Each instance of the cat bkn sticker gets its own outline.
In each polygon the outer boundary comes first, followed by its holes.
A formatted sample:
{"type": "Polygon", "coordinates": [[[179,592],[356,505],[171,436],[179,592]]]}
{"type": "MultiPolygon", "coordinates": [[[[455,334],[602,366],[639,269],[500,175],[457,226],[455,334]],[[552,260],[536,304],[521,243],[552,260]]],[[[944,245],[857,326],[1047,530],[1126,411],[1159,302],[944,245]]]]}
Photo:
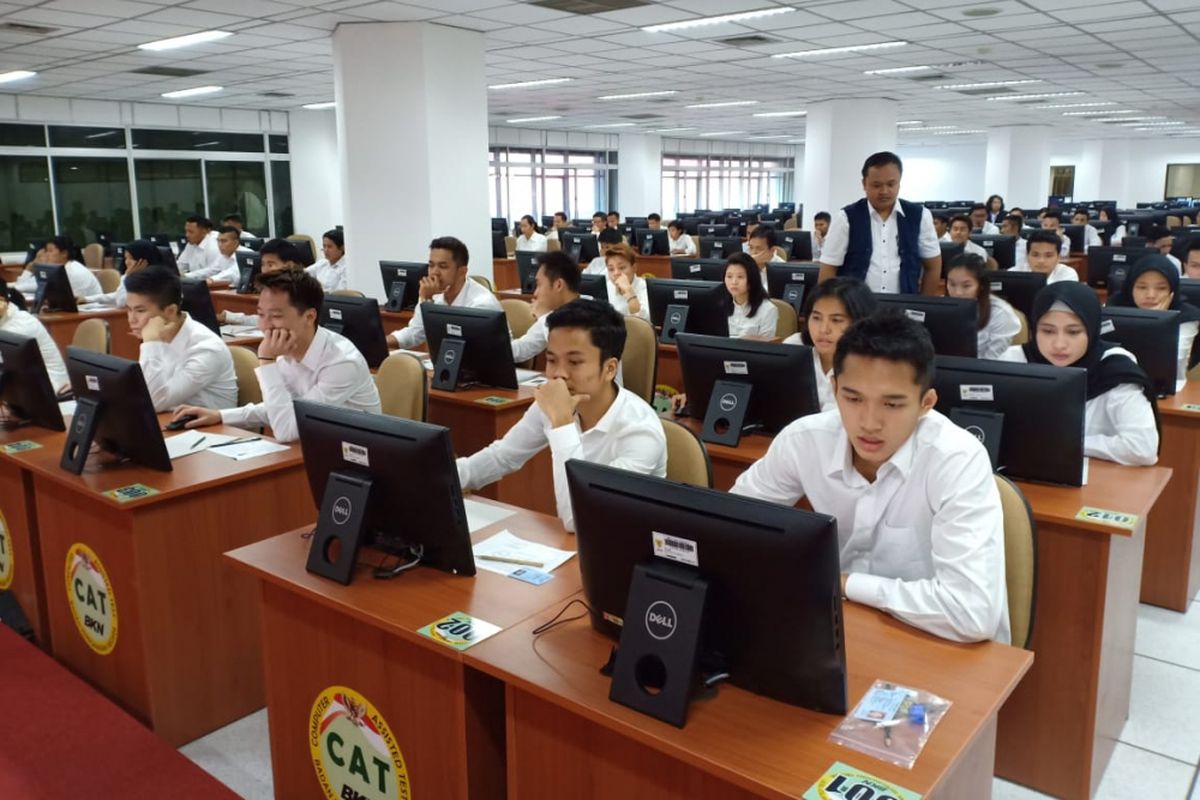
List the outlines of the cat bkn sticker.
{"type": "Polygon", "coordinates": [[[75,543],[68,549],[66,557],[66,588],[69,606],[76,626],[81,636],[92,650],[101,655],[111,654],[117,641],[118,617],[116,601],[109,578],[98,556],[85,544],[75,543]]]}
{"type": "Polygon", "coordinates": [[[334,686],[322,691],[314,703],[310,715],[308,735],[310,750],[316,775],[327,800],[408,800],[412,797],[405,762],[394,736],[379,711],[362,695],[346,687],[334,686]]]}

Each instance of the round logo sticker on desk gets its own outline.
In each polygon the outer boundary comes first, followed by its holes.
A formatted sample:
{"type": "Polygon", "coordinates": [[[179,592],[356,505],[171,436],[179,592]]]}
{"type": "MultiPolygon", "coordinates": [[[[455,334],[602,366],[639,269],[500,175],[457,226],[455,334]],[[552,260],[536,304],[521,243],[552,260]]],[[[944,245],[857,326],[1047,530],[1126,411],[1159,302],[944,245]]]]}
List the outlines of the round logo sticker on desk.
{"type": "Polygon", "coordinates": [[[86,544],[75,543],[68,549],[66,559],[66,590],[73,619],[80,634],[92,650],[101,655],[108,655],[115,647],[118,630],[118,618],[116,602],[111,583],[100,559],[86,544]]]}
{"type": "Polygon", "coordinates": [[[12,583],[14,570],[14,558],[12,550],[12,540],[8,529],[7,522],[1,511],[0,514],[0,591],[9,589],[12,583]]]}
{"type": "Polygon", "coordinates": [[[313,705],[308,726],[308,734],[311,756],[320,786],[327,800],[341,800],[348,797],[366,800],[410,800],[411,796],[406,765],[394,736],[380,713],[365,697],[345,687],[333,686],[320,693],[313,705]]]}

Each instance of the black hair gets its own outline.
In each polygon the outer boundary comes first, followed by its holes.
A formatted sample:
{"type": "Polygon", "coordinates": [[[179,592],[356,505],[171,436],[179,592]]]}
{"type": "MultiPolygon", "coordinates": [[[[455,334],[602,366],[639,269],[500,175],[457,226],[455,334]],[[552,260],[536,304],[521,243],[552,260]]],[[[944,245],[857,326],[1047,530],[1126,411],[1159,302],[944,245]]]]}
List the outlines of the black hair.
{"type": "Polygon", "coordinates": [[[546,327],[548,332],[558,328],[580,328],[588,331],[593,345],[600,350],[602,364],[610,358],[621,359],[626,341],[626,330],[624,318],[608,302],[584,298],[580,298],[563,305],[549,314],[546,320],[546,327]]]}
{"type": "Polygon", "coordinates": [[[618,244],[623,242],[623,238],[619,230],[610,228],[606,228],[599,233],[597,237],[600,244],[618,244]]]}
{"type": "Polygon", "coordinates": [[[133,257],[135,262],[145,260],[147,264],[161,264],[163,256],[160,249],[151,242],[144,239],[139,239],[126,244],[125,248],[125,252],[133,257]]]}
{"type": "Polygon", "coordinates": [[[678,219],[674,219],[667,223],[667,228],[674,228],[682,233],[685,231],[685,227],[683,221],[678,219]]]}
{"type": "Polygon", "coordinates": [[[1160,239],[1173,235],[1169,229],[1161,225],[1156,224],[1150,226],[1143,234],[1148,242],[1154,242],[1160,239]]]}
{"type": "Polygon", "coordinates": [[[260,256],[273,255],[277,256],[286,263],[290,262],[296,264],[302,263],[302,257],[298,249],[294,243],[288,240],[276,238],[268,241],[263,245],[259,252],[260,256]]]}
{"type": "Polygon", "coordinates": [[[982,203],[975,203],[970,207],[969,214],[973,213],[978,210],[982,210],[988,212],[987,207],[982,203]]]}
{"type": "Polygon", "coordinates": [[[1018,215],[1012,214],[1008,214],[998,220],[997,221],[997,226],[1001,225],[1010,221],[1018,226],[1018,228],[1023,227],[1023,218],[1018,215]]]}
{"type": "Polygon", "coordinates": [[[1098,210],[1098,214],[1101,213],[1105,214],[1115,227],[1121,224],[1119,213],[1115,207],[1102,207],[1098,210]]]}
{"type": "Polygon", "coordinates": [[[650,213],[647,217],[647,221],[657,221],[661,222],[661,216],[657,213],[650,213]]]}
{"type": "Polygon", "coordinates": [[[813,218],[814,222],[819,221],[831,222],[831,217],[830,213],[825,211],[821,211],[816,213],[813,218]]]}
{"type": "Polygon", "coordinates": [[[950,216],[944,213],[935,213],[931,215],[934,222],[941,222],[948,227],[953,220],[950,216]]]}
{"type": "Polygon", "coordinates": [[[123,280],[127,294],[147,295],[160,309],[173,304],[178,306],[182,305],[181,282],[180,275],[164,265],[156,264],[135,272],[127,273],[123,280]]]}
{"type": "Polygon", "coordinates": [[[556,218],[561,218],[566,221],[568,217],[565,211],[554,212],[553,216],[556,218]]]}
{"type": "Polygon", "coordinates": [[[609,216],[617,216],[619,220],[620,216],[620,215],[618,211],[614,210],[611,210],[607,212],[606,217],[609,216]]]}
{"type": "Polygon", "coordinates": [[[895,165],[902,174],[903,168],[901,159],[894,153],[887,151],[881,151],[873,154],[866,159],[862,167],[862,178],[866,178],[869,170],[872,168],[880,168],[889,165],[895,165]]]}
{"type": "Polygon", "coordinates": [[[1050,244],[1054,246],[1056,253],[1060,253],[1062,241],[1060,237],[1056,232],[1046,229],[1035,229],[1028,237],[1026,241],[1027,253],[1031,250],[1034,244],[1039,243],[1050,244]]]}
{"type": "Polygon", "coordinates": [[[833,359],[833,373],[835,377],[841,376],[847,356],[854,355],[908,364],[913,367],[915,380],[923,394],[931,388],[934,374],[934,349],[928,332],[924,325],[911,319],[899,311],[890,310],[871,315],[852,324],[838,342],[833,359]]]}
{"type": "Polygon", "coordinates": [[[469,251],[465,244],[455,237],[448,236],[435,238],[429,245],[429,250],[442,249],[450,251],[455,264],[460,267],[466,267],[469,263],[469,251]]]}
{"type": "Polygon", "coordinates": [[[26,302],[24,297],[18,290],[9,287],[6,280],[0,275],[0,297],[6,298],[8,302],[20,310],[27,310],[26,302]]]}
{"type": "Polygon", "coordinates": [[[1025,214],[1023,210],[1019,207],[1014,207],[1008,210],[1009,216],[1016,216],[1024,220],[1025,214]]]}
{"type": "Polygon", "coordinates": [[[1200,237],[1193,237],[1189,240],[1184,252],[1189,254],[1196,251],[1200,251],[1200,237]]]}
{"type": "Polygon", "coordinates": [[[1004,212],[1004,202],[1003,197],[997,194],[990,195],[985,203],[985,205],[990,215],[992,202],[994,200],[1000,200],[1000,211],[1004,212]]]}
{"type": "Polygon", "coordinates": [[[541,256],[539,268],[544,272],[547,280],[551,283],[559,279],[563,280],[567,288],[575,294],[579,294],[581,283],[581,271],[579,265],[567,254],[561,251],[550,251],[541,256]]]}
{"type": "Polygon", "coordinates": [[[1061,222],[1062,218],[1062,212],[1060,208],[1056,207],[1048,207],[1040,214],[1041,218],[1050,218],[1055,219],[1061,222]]]}
{"type": "Polygon", "coordinates": [[[762,225],[758,225],[753,231],[747,239],[762,239],[766,241],[769,247],[774,247],[776,243],[775,231],[773,227],[762,225]]]}
{"type": "Polygon", "coordinates": [[[60,234],[48,240],[46,245],[53,244],[56,249],[67,254],[69,260],[82,261],[82,256],[72,237],[64,234],[60,234]]]}
{"type": "Polygon", "coordinates": [[[1082,214],[1086,217],[1090,218],[1089,210],[1085,207],[1076,207],[1072,212],[1072,217],[1082,214]]]}
{"type": "Polygon", "coordinates": [[[222,222],[230,221],[231,220],[240,224],[244,224],[244,220],[239,214],[235,213],[231,213],[226,215],[222,218],[222,222]]]}
{"type": "Polygon", "coordinates": [[[261,272],[256,279],[256,286],[261,291],[267,289],[282,292],[288,295],[290,305],[302,314],[309,309],[315,309],[314,328],[318,324],[323,304],[324,292],[320,283],[315,277],[303,270],[282,270],[273,273],[261,272]]]}
{"type": "Polygon", "coordinates": [[[209,218],[199,215],[194,215],[186,218],[185,223],[192,223],[206,230],[210,230],[214,227],[213,223],[209,218]]]}
{"type": "Polygon", "coordinates": [[[538,225],[536,220],[530,215],[526,214],[519,219],[522,221],[528,221],[528,222],[535,233],[540,233],[541,231],[538,225]]]}
{"type": "Polygon", "coordinates": [[[959,222],[966,224],[969,230],[973,228],[972,222],[967,215],[958,214],[951,217],[948,224],[948,228],[952,227],[954,223],[959,222]]]}
{"type": "Polygon", "coordinates": [[[344,235],[343,231],[336,229],[332,229],[325,232],[322,237],[324,239],[328,239],[336,245],[338,249],[344,251],[344,235]]]}
{"type": "Polygon", "coordinates": [[[240,238],[240,231],[236,228],[232,226],[224,225],[218,228],[218,234],[232,234],[240,238]]]}
{"type": "Polygon", "coordinates": [[[966,269],[977,283],[978,287],[975,298],[978,305],[977,330],[983,330],[987,325],[990,319],[991,305],[991,282],[986,278],[987,266],[983,258],[976,254],[970,253],[964,253],[950,260],[947,270],[947,280],[950,272],[956,269],[966,269]]]}
{"type": "Polygon", "coordinates": [[[839,276],[822,282],[806,297],[803,307],[805,322],[801,327],[801,339],[808,346],[814,345],[807,329],[807,320],[816,304],[819,300],[832,297],[840,301],[852,323],[876,313],[877,301],[874,293],[865,283],[855,278],[839,276]]]}
{"type": "Polygon", "coordinates": [[[607,216],[605,212],[601,211],[596,211],[592,216],[592,220],[599,218],[606,219],[607,216]]]}
{"type": "MultiPolygon", "coordinates": [[[[766,291],[763,287],[758,266],[752,257],[745,253],[738,252],[730,256],[727,261],[722,276],[723,280],[730,266],[739,266],[744,269],[747,281],[749,312],[747,316],[754,317],[761,305],[768,301],[766,291]]],[[[727,315],[732,315],[734,308],[734,302],[731,294],[725,286],[722,279],[720,295],[720,302],[727,315]]]]}

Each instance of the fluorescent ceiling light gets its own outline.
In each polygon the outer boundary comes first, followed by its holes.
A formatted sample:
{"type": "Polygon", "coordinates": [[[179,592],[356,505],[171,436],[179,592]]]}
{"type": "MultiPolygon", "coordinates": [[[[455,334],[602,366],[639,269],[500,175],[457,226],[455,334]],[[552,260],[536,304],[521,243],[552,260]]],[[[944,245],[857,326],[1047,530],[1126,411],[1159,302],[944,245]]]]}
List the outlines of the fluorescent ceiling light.
{"type": "Polygon", "coordinates": [[[969,83],[942,85],[934,86],[933,89],[944,90],[954,90],[998,87],[1039,83],[1044,82],[1039,79],[1021,79],[1019,80],[1010,80],[986,82],[969,83]]]}
{"type": "Polygon", "coordinates": [[[1080,103],[1062,104],[1044,105],[1038,106],[1038,110],[1045,110],[1069,108],[1103,107],[1117,105],[1117,103],[1112,101],[1104,101],[1102,102],[1090,102],[1080,103]]]}
{"type": "Polygon", "coordinates": [[[728,101],[705,103],[687,105],[685,108],[690,109],[719,108],[726,107],[744,106],[757,104],[760,101],[750,100],[742,101],[728,101]]]}
{"type": "Polygon", "coordinates": [[[494,90],[500,90],[533,87],[547,85],[559,84],[572,81],[572,78],[552,78],[546,79],[532,80],[508,83],[489,85],[487,89],[494,90]]]}
{"type": "Polygon", "coordinates": [[[877,43],[841,47],[823,48],[777,54],[772,55],[772,58],[798,58],[875,50],[893,48],[907,45],[908,41],[888,41],[877,43]]]}
{"type": "Polygon", "coordinates": [[[38,74],[33,71],[21,70],[0,73],[0,84],[23,80],[33,77],[38,74]]]}
{"type": "Polygon", "coordinates": [[[1161,120],[1165,120],[1166,116],[1141,116],[1137,117],[1118,117],[1097,119],[1089,120],[1104,123],[1110,122],[1115,123],[1130,123],[1136,121],[1140,122],[1144,121],[1161,120]]]}
{"type": "Polygon", "coordinates": [[[562,119],[561,115],[548,115],[546,116],[540,116],[517,118],[505,120],[509,124],[514,124],[530,122],[538,122],[562,119]]]}
{"type": "Polygon", "coordinates": [[[219,40],[234,35],[230,32],[215,30],[201,32],[158,40],[138,45],[139,49],[151,51],[164,51],[187,47],[219,40]]]}
{"type": "Polygon", "coordinates": [[[756,140],[779,139],[782,138],[788,138],[792,134],[782,134],[778,135],[766,135],[752,136],[748,137],[749,139],[756,140]]]}
{"type": "Polygon", "coordinates": [[[736,22],[778,15],[796,10],[787,6],[772,8],[707,17],[693,19],[676,22],[651,25],[642,27],[643,31],[655,33],[689,29],[699,27],[724,23],[736,22]]]}
{"type": "Polygon", "coordinates": [[[676,128],[660,129],[649,131],[652,133],[676,133],[696,130],[696,127],[678,127],[676,128]]]}
{"type": "Polygon", "coordinates": [[[336,107],[336,102],[331,101],[329,102],[323,102],[307,104],[303,105],[302,108],[308,110],[322,110],[336,107]]]}
{"type": "Polygon", "coordinates": [[[902,121],[897,121],[896,124],[897,126],[906,125],[922,125],[924,121],[918,120],[906,120],[902,121]]]}
{"type": "Polygon", "coordinates": [[[665,96],[678,94],[678,90],[664,90],[660,91],[651,91],[634,93],[609,95],[598,97],[597,100],[604,101],[643,98],[648,97],[665,96]]]}
{"type": "Polygon", "coordinates": [[[161,96],[165,98],[173,99],[191,97],[216,93],[222,91],[223,87],[210,85],[163,93],[161,96]]]}
{"type": "Polygon", "coordinates": [[[986,133],[986,131],[981,129],[975,130],[964,130],[946,131],[936,132],[932,134],[936,136],[955,135],[978,134],[986,133]]]}
{"type": "Polygon", "coordinates": [[[955,129],[958,127],[954,125],[942,125],[940,126],[916,127],[910,127],[902,129],[900,132],[909,133],[907,132],[947,130],[955,129]]]}
{"type": "Polygon", "coordinates": [[[1085,94],[1083,91],[1073,91],[1071,92],[1064,92],[1033,94],[1001,95],[985,98],[989,101],[1004,101],[1025,100],[1049,98],[1072,96],[1079,96],[1085,94]]]}
{"type": "Polygon", "coordinates": [[[601,124],[587,125],[582,127],[589,129],[616,128],[635,127],[637,123],[629,122],[624,123],[615,123],[601,124]]]}
{"type": "Polygon", "coordinates": [[[701,133],[699,136],[706,137],[725,136],[744,134],[745,131],[736,131],[721,131],[701,133]]]}
{"type": "Polygon", "coordinates": [[[1063,116],[1099,117],[1107,116],[1117,114],[1127,114],[1136,113],[1135,110],[1116,110],[1107,109],[1103,110],[1063,112],[1063,116]]]}
{"type": "Polygon", "coordinates": [[[900,74],[933,69],[933,67],[928,65],[916,65],[914,66],[898,67],[864,71],[863,75],[879,75],[900,74]]]}
{"type": "Polygon", "coordinates": [[[121,130],[111,130],[87,135],[84,137],[89,140],[95,140],[123,133],[121,130]]]}
{"type": "Polygon", "coordinates": [[[806,116],[807,111],[783,111],[779,112],[764,112],[752,114],[754,117],[765,118],[788,117],[806,116]]]}
{"type": "Polygon", "coordinates": [[[1141,130],[1157,127],[1180,126],[1186,124],[1181,121],[1169,121],[1167,122],[1157,122],[1135,123],[1127,123],[1127,125],[1131,125],[1140,126],[1136,129],[1141,130]]]}

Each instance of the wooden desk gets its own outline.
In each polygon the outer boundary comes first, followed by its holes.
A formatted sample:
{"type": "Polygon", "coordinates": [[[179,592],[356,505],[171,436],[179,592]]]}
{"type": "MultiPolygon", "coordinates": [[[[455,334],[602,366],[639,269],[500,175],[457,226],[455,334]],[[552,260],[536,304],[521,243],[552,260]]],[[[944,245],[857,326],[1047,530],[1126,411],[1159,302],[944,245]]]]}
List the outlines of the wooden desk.
{"type": "Polygon", "coordinates": [[[37,316],[65,356],[66,348],[71,345],[76,330],[81,323],[89,319],[98,318],[107,322],[110,330],[112,354],[130,360],[139,360],[140,340],[132,334],[130,329],[126,309],[113,309],[73,313],[61,312],[45,313],[37,316]]]}
{"type": "Polygon", "coordinates": [[[1086,254],[1080,252],[1069,254],[1066,258],[1062,259],[1062,263],[1074,269],[1078,276],[1079,281],[1086,284],[1088,273],[1088,263],[1086,254]]]}
{"type": "Polygon", "coordinates": [[[1021,483],[1038,525],[1038,571],[1032,646],[1038,660],[1000,713],[995,774],[1060,798],[1091,798],[1109,761],[1129,711],[1134,641],[1147,519],[1172,474],[1164,467],[1126,467],[1092,458],[1087,487],[1071,488],[1021,483]],[[1134,530],[1076,519],[1077,513],[1085,506],[1138,515],[1134,530]]]}
{"type": "MultiPolygon", "coordinates": [[[[228,553],[229,558],[260,581],[263,644],[275,795],[290,800],[324,800],[315,775],[307,735],[312,707],[320,692],[332,686],[345,686],[365,695],[388,723],[406,763],[415,796],[444,799],[504,797],[504,691],[501,683],[467,666],[465,654],[415,633],[418,629],[454,612],[465,612],[506,629],[561,605],[581,587],[575,559],[556,570],[554,579],[538,588],[482,569],[475,577],[460,577],[422,566],[390,581],[372,580],[367,569],[360,566],[351,585],[343,586],[304,571],[309,544],[295,531],[228,553]]],[[[574,549],[574,543],[557,519],[514,509],[519,514],[482,529],[471,537],[477,542],[506,527],[521,537],[559,548],[574,549]]],[[[378,556],[369,553],[364,560],[374,564],[378,556]]]]}
{"type": "MultiPolygon", "coordinates": [[[[30,473],[38,526],[50,635],[55,657],[177,747],[252,712],[264,704],[255,582],[228,569],[220,560],[224,551],[262,538],[279,525],[311,524],[316,518],[298,445],[283,453],[237,462],[206,451],[174,461],[174,472],[159,472],[132,465],[97,466],[94,457],[80,477],[58,467],[65,434],[50,434],[42,448],[6,457],[30,473]],[[76,543],[86,544],[99,558],[111,584],[111,602],[116,608],[116,638],[107,656],[94,651],[77,629],[64,579],[69,549],[76,543]],[[160,493],[121,504],[100,493],[139,482],[160,493]]],[[[235,428],[215,427],[212,432],[240,434],[235,428]]]]}
{"type": "Polygon", "coordinates": [[[1200,588],[1200,505],[1197,501],[1200,485],[1200,383],[1189,382],[1183,391],[1158,403],[1162,427],[1161,447],[1158,464],[1173,470],[1173,476],[1149,515],[1141,582],[1141,602],[1184,612],[1200,588]],[[1189,410],[1186,405],[1199,406],[1189,410]]]}
{"type": "Polygon", "coordinates": [[[997,712],[1033,661],[1032,653],[997,644],[959,645],[929,636],[871,609],[849,603],[844,607],[850,703],[854,705],[876,678],[928,689],[954,702],[910,772],[829,742],[827,737],[842,719],[780,703],[725,684],[714,699],[693,702],[686,728],[678,729],[607,700],[611,681],[598,673],[613,643],[579,619],[534,638],[532,630],[554,615],[548,611],[465,652],[466,663],[506,682],[509,798],[599,797],[766,798],[799,798],[834,761],[843,761],[931,798],[982,798],[990,796],[997,712]]]}

